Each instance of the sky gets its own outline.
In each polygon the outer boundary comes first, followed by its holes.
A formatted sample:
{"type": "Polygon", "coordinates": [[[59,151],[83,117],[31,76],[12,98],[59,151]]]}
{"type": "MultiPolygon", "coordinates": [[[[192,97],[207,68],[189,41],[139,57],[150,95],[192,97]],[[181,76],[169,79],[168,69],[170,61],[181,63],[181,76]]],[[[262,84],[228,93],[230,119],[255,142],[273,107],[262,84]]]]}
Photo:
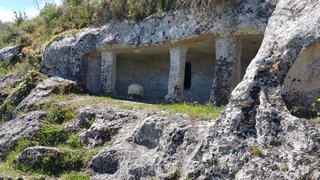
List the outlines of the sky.
{"type": "Polygon", "coordinates": [[[0,0],[0,20],[3,22],[13,21],[14,17],[13,11],[21,12],[25,12],[28,18],[32,18],[38,15],[39,14],[39,10],[38,10],[36,5],[35,2],[38,2],[40,8],[43,7],[46,2],[49,3],[55,3],[59,5],[59,3],[60,5],[62,0],[0,0]]]}

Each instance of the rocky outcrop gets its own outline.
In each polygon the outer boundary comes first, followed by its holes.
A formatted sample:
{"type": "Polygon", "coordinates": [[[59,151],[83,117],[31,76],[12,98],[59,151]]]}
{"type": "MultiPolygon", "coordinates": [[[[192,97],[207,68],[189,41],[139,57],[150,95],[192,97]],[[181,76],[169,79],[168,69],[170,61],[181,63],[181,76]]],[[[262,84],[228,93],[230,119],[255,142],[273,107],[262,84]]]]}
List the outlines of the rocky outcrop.
{"type": "Polygon", "coordinates": [[[46,114],[44,112],[40,111],[33,111],[21,117],[19,117],[13,120],[9,121],[2,125],[0,125],[0,159],[4,158],[8,150],[9,150],[16,146],[18,141],[22,139],[26,139],[36,137],[38,131],[39,132],[41,128],[41,121],[46,118],[46,114]]]}
{"type": "Polygon", "coordinates": [[[153,15],[140,22],[126,20],[119,22],[113,22],[99,29],[85,29],[76,35],[65,33],[64,38],[55,40],[48,46],[43,58],[46,73],[51,76],[58,76],[75,80],[81,81],[83,77],[83,56],[92,52],[99,52],[110,49],[133,50],[137,47],[141,47],[163,45],[171,45],[175,43],[182,43],[189,40],[192,41],[204,39],[208,36],[223,36],[227,34],[239,35],[263,35],[265,29],[269,18],[276,2],[272,1],[248,0],[244,0],[230,7],[210,13],[196,12],[191,13],[181,11],[168,13],[160,15],[153,15]]]}
{"type": "Polygon", "coordinates": [[[14,46],[6,47],[2,49],[0,49],[0,61],[6,61],[13,64],[19,61],[20,59],[18,55],[19,55],[21,51],[23,46],[21,45],[16,45],[14,46]]]}
{"type": "Polygon", "coordinates": [[[57,94],[62,93],[62,94],[72,92],[80,91],[80,89],[76,82],[64,79],[57,77],[53,77],[45,80],[30,92],[30,94],[16,107],[15,112],[26,111],[34,110],[45,102],[46,98],[50,95],[57,93],[57,94]]]}
{"type": "Polygon", "coordinates": [[[55,148],[48,147],[36,146],[37,147],[32,147],[25,149],[19,156],[18,154],[17,160],[19,165],[24,165],[34,167],[34,168],[43,166],[44,162],[46,164],[51,164],[52,166],[60,163],[59,161],[62,157],[63,154],[59,149],[55,148]]]}
{"type": "Polygon", "coordinates": [[[313,1],[280,0],[277,4],[276,8],[268,22],[262,47],[248,69],[243,81],[239,84],[233,92],[230,102],[225,111],[216,122],[208,123],[200,123],[191,125],[187,122],[180,122],[148,117],[142,121],[142,126],[138,125],[133,129],[128,129],[124,132],[120,131],[116,142],[99,153],[91,162],[88,169],[97,174],[96,179],[123,179],[138,178],[147,179],[154,176],[160,179],[177,179],[181,178],[204,179],[319,179],[319,158],[320,126],[292,116],[286,108],[282,95],[284,78],[302,50],[308,48],[319,41],[320,36],[319,25],[320,18],[318,12],[320,8],[320,2],[313,1]],[[103,168],[102,164],[109,164],[113,171],[103,168]],[[124,140],[126,135],[129,140],[124,140]]]}
{"type": "MultiPolygon", "coordinates": [[[[153,45],[176,42],[185,39],[215,34],[222,35],[226,32],[240,35],[250,32],[264,33],[264,40],[258,53],[249,66],[243,80],[232,93],[231,98],[223,113],[218,120],[210,122],[200,122],[188,121],[188,117],[177,115],[165,116],[158,112],[113,109],[107,106],[88,107],[80,112],[78,123],[82,140],[87,148],[92,148],[103,144],[108,141],[112,141],[111,145],[104,147],[90,162],[86,170],[92,173],[92,179],[230,179],[320,179],[320,125],[292,116],[286,108],[283,97],[283,91],[284,79],[301,52],[320,42],[320,15],[320,2],[313,0],[304,0],[257,1],[243,1],[235,7],[218,14],[212,14],[213,20],[209,22],[203,22],[205,15],[186,15],[179,12],[160,16],[153,16],[139,23],[128,21],[119,22],[107,25],[101,29],[86,29],[76,36],[68,35],[61,40],[52,42],[49,46],[45,55],[45,64],[48,75],[57,75],[78,80],[81,76],[81,57],[86,53],[115,47],[126,48],[133,46],[153,45]]],[[[10,124],[4,124],[1,128],[10,129],[10,124]]],[[[1,136],[10,137],[5,133],[1,136]]]]}

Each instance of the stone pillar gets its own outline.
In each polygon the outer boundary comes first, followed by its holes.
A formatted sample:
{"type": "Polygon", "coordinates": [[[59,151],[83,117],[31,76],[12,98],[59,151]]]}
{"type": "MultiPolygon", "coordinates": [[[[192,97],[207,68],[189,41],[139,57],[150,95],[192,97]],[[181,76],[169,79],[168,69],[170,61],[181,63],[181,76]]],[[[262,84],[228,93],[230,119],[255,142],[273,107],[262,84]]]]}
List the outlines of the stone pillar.
{"type": "Polygon", "coordinates": [[[165,99],[168,100],[181,100],[184,88],[185,69],[186,59],[187,48],[185,47],[179,47],[175,48],[171,48],[170,51],[170,69],[168,87],[168,94],[165,99]]]}
{"type": "Polygon", "coordinates": [[[110,51],[105,51],[101,53],[101,80],[100,89],[102,93],[102,94],[110,96],[111,95],[115,95],[116,93],[115,89],[116,79],[116,54],[110,51]]]}
{"type": "Polygon", "coordinates": [[[215,68],[214,79],[211,92],[210,100],[212,104],[220,106],[221,105],[227,104],[233,87],[234,82],[239,81],[239,73],[241,65],[241,43],[236,37],[230,36],[228,37],[221,37],[216,39],[216,63],[215,68]]]}

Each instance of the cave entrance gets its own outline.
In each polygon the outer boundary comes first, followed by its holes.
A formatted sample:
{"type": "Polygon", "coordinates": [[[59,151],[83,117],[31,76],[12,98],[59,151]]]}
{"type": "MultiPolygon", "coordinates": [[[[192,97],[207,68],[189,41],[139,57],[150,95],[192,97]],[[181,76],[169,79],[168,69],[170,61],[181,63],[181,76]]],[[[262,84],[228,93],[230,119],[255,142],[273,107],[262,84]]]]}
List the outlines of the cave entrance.
{"type": "Polygon", "coordinates": [[[162,102],[167,93],[170,65],[170,56],[169,49],[164,47],[150,47],[146,48],[141,48],[137,49],[125,50],[117,52],[117,69],[116,88],[117,94],[120,98],[124,98],[127,96],[128,88],[131,84],[138,84],[142,86],[144,91],[144,100],[153,103],[162,102]]]}
{"type": "Polygon", "coordinates": [[[186,62],[185,71],[184,87],[184,90],[187,90],[191,88],[191,80],[192,76],[191,71],[191,64],[190,62],[186,62]]]}

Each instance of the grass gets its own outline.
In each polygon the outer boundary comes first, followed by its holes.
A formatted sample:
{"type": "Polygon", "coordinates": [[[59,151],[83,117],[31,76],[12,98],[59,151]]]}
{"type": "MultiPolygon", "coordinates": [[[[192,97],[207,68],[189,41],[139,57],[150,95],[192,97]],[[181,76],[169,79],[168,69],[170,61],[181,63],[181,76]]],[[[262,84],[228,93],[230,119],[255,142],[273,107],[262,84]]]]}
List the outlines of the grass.
{"type": "Polygon", "coordinates": [[[179,104],[174,104],[158,105],[158,107],[162,109],[167,110],[174,113],[184,113],[190,115],[191,117],[198,118],[205,120],[210,120],[217,119],[222,111],[223,111],[224,107],[219,107],[208,105],[197,104],[185,103],[181,103],[179,104]]]}
{"type": "Polygon", "coordinates": [[[61,179],[64,180],[89,180],[90,178],[91,177],[87,174],[83,172],[74,172],[70,173],[62,175],[61,179]]]}
{"type": "Polygon", "coordinates": [[[85,95],[79,95],[71,94],[69,95],[56,95],[51,98],[52,101],[65,103],[69,106],[74,109],[78,109],[84,106],[95,105],[115,105],[124,110],[132,110],[151,109],[156,112],[160,110],[165,110],[171,113],[183,113],[187,114],[191,117],[203,120],[213,120],[218,118],[221,113],[224,109],[224,106],[220,107],[214,106],[208,104],[202,105],[204,104],[186,103],[187,102],[176,104],[150,104],[134,102],[124,101],[115,99],[108,97],[93,96],[85,95]]]}

